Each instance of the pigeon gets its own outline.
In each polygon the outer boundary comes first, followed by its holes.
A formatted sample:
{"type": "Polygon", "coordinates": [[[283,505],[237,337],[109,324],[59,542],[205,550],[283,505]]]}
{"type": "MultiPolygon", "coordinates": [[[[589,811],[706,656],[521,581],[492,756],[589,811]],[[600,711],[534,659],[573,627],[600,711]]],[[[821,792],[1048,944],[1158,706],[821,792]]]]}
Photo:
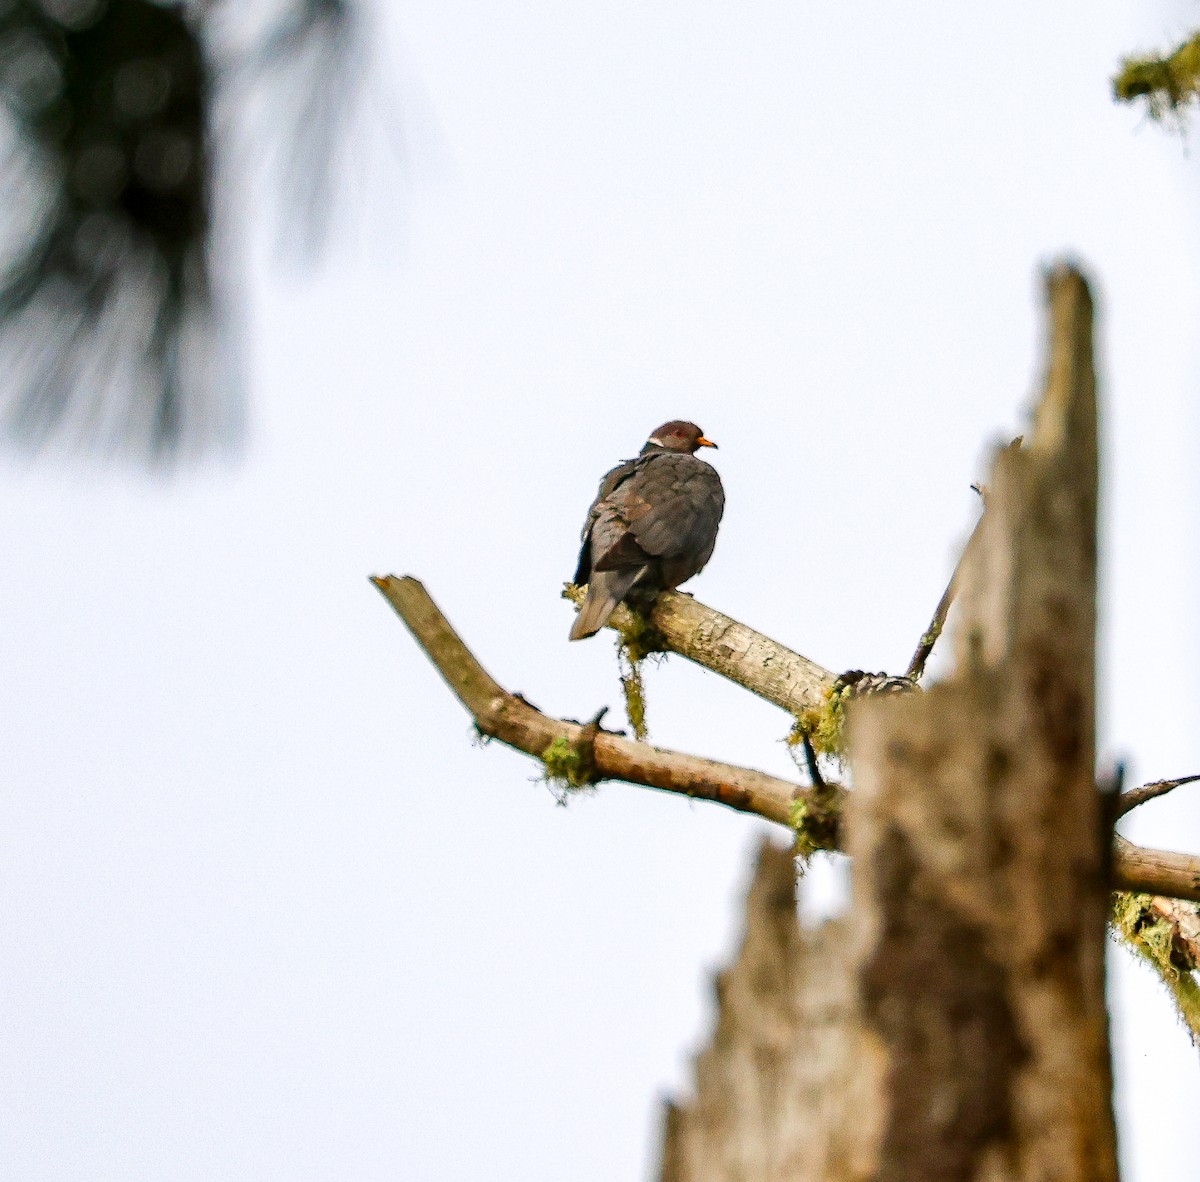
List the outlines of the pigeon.
{"type": "Polygon", "coordinates": [[[703,569],[712,554],[724,506],[724,491],[717,470],[694,454],[700,447],[716,447],[693,422],[673,420],[654,430],[637,458],[625,462],[605,474],[582,531],[582,545],[574,583],[587,586],[587,594],[569,634],[572,641],[592,636],[605,625],[615,608],[635,587],[671,591],[703,569]]]}

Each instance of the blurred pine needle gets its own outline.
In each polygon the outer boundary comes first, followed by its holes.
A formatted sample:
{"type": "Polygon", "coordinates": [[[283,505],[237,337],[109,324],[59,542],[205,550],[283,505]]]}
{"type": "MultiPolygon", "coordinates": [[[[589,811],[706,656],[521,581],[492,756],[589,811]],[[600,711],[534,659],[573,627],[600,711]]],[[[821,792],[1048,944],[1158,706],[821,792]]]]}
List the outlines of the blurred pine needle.
{"type": "Polygon", "coordinates": [[[223,147],[212,120],[215,89],[231,75],[266,74],[292,59],[309,85],[290,88],[293,111],[280,114],[298,164],[284,185],[313,224],[302,240],[319,244],[329,205],[324,192],[334,154],[336,96],[349,76],[355,14],[347,0],[293,0],[239,63],[220,60],[210,28],[233,0],[167,4],[146,0],[0,0],[0,366],[0,421],[10,438],[29,451],[54,445],[106,455],[125,454],[157,462],[226,448],[238,440],[241,410],[231,345],[213,279],[212,200],[214,153],[223,147]]]}

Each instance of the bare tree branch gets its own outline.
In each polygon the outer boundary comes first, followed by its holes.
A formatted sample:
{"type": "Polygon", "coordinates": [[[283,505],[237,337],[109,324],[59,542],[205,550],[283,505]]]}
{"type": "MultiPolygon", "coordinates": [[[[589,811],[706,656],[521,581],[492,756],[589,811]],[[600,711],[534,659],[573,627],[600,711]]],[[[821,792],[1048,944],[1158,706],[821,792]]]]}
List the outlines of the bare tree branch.
{"type": "MultiPolygon", "coordinates": [[[[983,518],[981,514],[961,553],[945,590],[937,606],[929,626],[921,638],[904,676],[917,683],[922,677],[926,663],[943,631],[951,607],[958,592],[961,574],[980,537],[983,518]]],[[[1019,436],[1009,444],[1007,451],[1019,448],[1024,440],[1019,436]]],[[[986,512],[986,489],[978,485],[971,486],[984,499],[986,512]]]]}
{"type": "Polygon", "coordinates": [[[1122,889],[1200,902],[1200,856],[1165,851],[1137,846],[1122,836],[1114,835],[1113,879],[1115,885],[1122,889]]]}
{"type": "MultiPolygon", "coordinates": [[[[455,632],[418,579],[388,576],[372,580],[407,626],[415,639],[472,717],[480,733],[543,761],[554,774],[548,754],[555,745],[578,754],[583,783],[616,780],[715,802],[792,828],[794,819],[812,816],[825,822],[804,835],[816,848],[835,849],[837,828],[828,822],[844,798],[844,789],[830,783],[817,792],[758,771],[648,745],[601,730],[597,720],[587,724],[549,717],[519,696],[506,691],[495,682],[455,632]]],[[[1115,837],[1113,871],[1115,885],[1123,889],[1200,901],[1200,857],[1139,847],[1119,836],[1115,837]]],[[[685,603],[684,616],[702,622],[707,618],[729,619],[683,595],[669,598],[685,603]]]]}
{"type": "Polygon", "coordinates": [[[619,780],[715,802],[789,826],[793,802],[809,795],[805,788],[758,771],[651,746],[599,729],[598,721],[588,725],[547,716],[520,697],[504,690],[491,678],[449,624],[419,581],[410,577],[388,576],[371,580],[391,604],[457,697],[472,715],[479,732],[544,761],[556,743],[578,754],[591,782],[619,780]]]}
{"type": "Polygon", "coordinates": [[[923,634],[911,659],[905,675],[916,683],[924,673],[925,665],[942,632],[957,590],[957,576],[970,545],[978,530],[978,522],[972,535],[938,604],[929,626],[923,634]]]}
{"type": "Polygon", "coordinates": [[[1133,809],[1152,799],[1166,794],[1183,785],[1200,781],[1200,775],[1192,775],[1181,778],[1151,782],[1119,795],[1116,802],[1116,819],[1121,818],[1133,809]]]}
{"type": "MultiPolygon", "coordinates": [[[[836,675],[781,644],[687,595],[676,592],[660,593],[645,621],[623,604],[616,609],[607,626],[640,645],[646,645],[648,624],[653,641],[663,650],[676,653],[716,673],[796,716],[822,705],[836,675]]],[[[582,602],[582,590],[569,584],[563,594],[577,606],[582,602]]]]}

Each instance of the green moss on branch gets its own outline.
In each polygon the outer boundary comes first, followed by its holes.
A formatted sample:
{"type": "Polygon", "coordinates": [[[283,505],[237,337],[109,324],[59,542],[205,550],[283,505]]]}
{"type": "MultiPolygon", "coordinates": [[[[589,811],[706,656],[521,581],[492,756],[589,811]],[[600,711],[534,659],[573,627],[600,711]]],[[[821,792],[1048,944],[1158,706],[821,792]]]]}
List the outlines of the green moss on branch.
{"type": "Polygon", "coordinates": [[[618,660],[621,671],[620,677],[628,720],[635,737],[640,741],[646,741],[648,734],[646,721],[645,692],[641,660],[634,659],[619,637],[617,643],[618,660]]]}
{"type": "Polygon", "coordinates": [[[587,745],[573,742],[561,736],[554,739],[541,755],[544,768],[544,778],[562,804],[573,793],[595,789],[595,769],[587,745]]]}
{"type": "Polygon", "coordinates": [[[841,760],[845,749],[845,709],[852,695],[850,688],[836,683],[825,691],[824,700],[819,707],[805,711],[796,721],[787,739],[789,746],[800,746],[806,733],[817,754],[841,760]]]}
{"type": "MultiPolygon", "coordinates": [[[[619,614],[611,623],[617,634],[617,652],[627,717],[634,735],[640,742],[648,738],[643,667],[647,658],[666,655],[667,643],[649,619],[658,593],[652,591],[641,594],[633,593],[625,601],[626,611],[619,614]]],[[[584,601],[584,589],[569,583],[564,589],[563,596],[578,606],[584,601]]]]}
{"type": "Polygon", "coordinates": [[[1193,1042],[1200,1045],[1200,984],[1197,980],[1196,967],[1183,960],[1176,947],[1174,930],[1166,918],[1153,912],[1151,896],[1134,892],[1114,892],[1110,924],[1112,929],[1124,943],[1152,968],[1164,983],[1193,1042]]]}

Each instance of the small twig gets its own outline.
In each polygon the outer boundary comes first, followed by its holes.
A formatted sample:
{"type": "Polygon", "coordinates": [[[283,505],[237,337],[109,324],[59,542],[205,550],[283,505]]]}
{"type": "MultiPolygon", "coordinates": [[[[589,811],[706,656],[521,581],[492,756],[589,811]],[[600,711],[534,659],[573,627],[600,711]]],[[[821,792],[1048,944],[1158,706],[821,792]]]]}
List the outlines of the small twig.
{"type": "Polygon", "coordinates": [[[805,755],[807,768],[814,789],[823,789],[827,786],[819,765],[817,757],[808,729],[804,727],[801,731],[801,739],[805,755]]]}
{"type": "Polygon", "coordinates": [[[1097,777],[1099,835],[1103,846],[1102,870],[1104,881],[1111,886],[1113,879],[1113,865],[1115,851],[1113,837],[1118,815],[1118,803],[1123,792],[1126,770],[1125,761],[1118,760],[1097,777]]]}
{"type": "Polygon", "coordinates": [[[955,573],[951,579],[941,597],[929,626],[922,635],[906,672],[906,676],[916,682],[923,674],[926,663],[943,629],[957,589],[957,567],[955,573]]]}
{"type": "Polygon", "coordinates": [[[846,791],[841,785],[829,783],[823,775],[808,726],[799,723],[797,729],[812,787],[807,796],[798,799],[793,803],[791,819],[794,836],[794,851],[803,866],[819,850],[834,850],[842,848],[842,832],[841,828],[842,806],[846,798],[846,791]]]}
{"type": "Polygon", "coordinates": [[[920,640],[906,671],[906,676],[915,683],[922,677],[928,659],[942,632],[958,589],[960,575],[980,533],[983,516],[977,522],[961,554],[948,583],[938,603],[930,623],[920,640]]]}
{"type": "Polygon", "coordinates": [[[1115,819],[1119,819],[1135,808],[1155,798],[1166,794],[1183,785],[1200,781],[1200,773],[1180,778],[1156,781],[1120,794],[1116,799],[1116,812],[1115,819]]]}
{"type": "MultiPolygon", "coordinates": [[[[905,674],[912,682],[918,682],[923,674],[927,661],[943,630],[958,589],[961,573],[981,531],[983,519],[982,513],[960,555],[950,579],[936,608],[929,626],[922,635],[905,674]]],[[[970,486],[985,501],[985,512],[987,488],[979,483],[970,486]]],[[[1005,450],[1019,448],[1023,442],[1023,435],[1010,442],[1005,450]]]]}

